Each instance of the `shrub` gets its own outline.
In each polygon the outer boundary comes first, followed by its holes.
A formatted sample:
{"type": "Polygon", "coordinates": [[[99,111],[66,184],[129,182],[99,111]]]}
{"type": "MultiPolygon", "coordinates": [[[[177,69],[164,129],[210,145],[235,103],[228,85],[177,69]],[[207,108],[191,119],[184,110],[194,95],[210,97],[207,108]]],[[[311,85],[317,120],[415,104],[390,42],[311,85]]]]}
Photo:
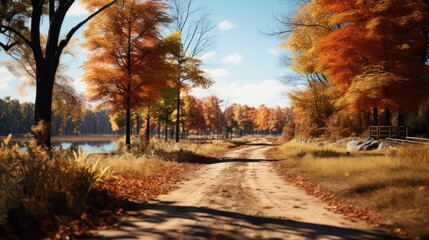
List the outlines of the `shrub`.
{"type": "Polygon", "coordinates": [[[84,204],[91,189],[100,181],[105,178],[109,168],[99,168],[97,162],[93,163],[86,161],[86,155],[81,152],[74,153],[74,158],[70,152],[65,151],[49,152],[36,144],[36,141],[32,140],[27,147],[27,152],[20,152],[17,146],[10,148],[4,148],[0,149],[0,218],[0,224],[4,224],[7,216],[16,219],[35,219],[39,220],[61,215],[73,215],[84,204]]]}

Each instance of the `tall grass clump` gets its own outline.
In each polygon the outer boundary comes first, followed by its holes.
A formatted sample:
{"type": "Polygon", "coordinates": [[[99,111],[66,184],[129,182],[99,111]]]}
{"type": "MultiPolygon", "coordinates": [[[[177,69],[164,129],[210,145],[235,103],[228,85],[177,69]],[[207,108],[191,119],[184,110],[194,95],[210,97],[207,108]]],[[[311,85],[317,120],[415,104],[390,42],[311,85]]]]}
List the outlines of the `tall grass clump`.
{"type": "Polygon", "coordinates": [[[91,162],[86,159],[87,155],[81,152],[72,154],[66,151],[60,151],[50,152],[37,145],[36,140],[31,140],[27,145],[27,152],[20,151],[18,146],[8,147],[5,146],[0,149],[0,225],[4,225],[13,219],[13,224],[17,224],[21,227],[30,224],[35,227],[45,219],[55,221],[56,218],[62,216],[73,216],[78,213],[80,208],[84,205],[90,191],[97,186],[98,183],[107,177],[108,168],[102,168],[95,162],[91,162]]]}
{"type": "Polygon", "coordinates": [[[144,178],[151,175],[158,170],[171,165],[175,163],[165,160],[153,154],[145,154],[135,155],[131,153],[121,153],[123,154],[105,156],[103,155],[99,155],[91,157],[91,161],[99,162],[102,168],[109,168],[109,173],[112,178],[118,177],[119,176],[127,178],[134,178],[139,179],[144,178]]]}
{"type": "Polygon", "coordinates": [[[389,157],[395,158],[399,159],[400,163],[401,166],[405,167],[420,168],[424,169],[429,170],[429,145],[409,145],[411,146],[401,147],[399,148],[391,151],[389,157]]]}

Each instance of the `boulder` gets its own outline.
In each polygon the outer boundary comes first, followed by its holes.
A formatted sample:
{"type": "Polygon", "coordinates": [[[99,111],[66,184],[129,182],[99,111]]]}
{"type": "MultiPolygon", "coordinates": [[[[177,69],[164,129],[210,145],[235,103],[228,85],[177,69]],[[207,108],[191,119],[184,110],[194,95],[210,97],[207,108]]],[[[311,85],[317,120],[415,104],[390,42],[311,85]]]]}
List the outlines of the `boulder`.
{"type": "Polygon", "coordinates": [[[358,151],[358,149],[359,141],[350,141],[347,143],[346,150],[347,152],[354,151],[358,151]]]}
{"type": "Polygon", "coordinates": [[[363,140],[357,141],[349,141],[347,144],[346,150],[347,152],[354,151],[362,151],[373,150],[378,148],[380,144],[380,141],[378,141],[372,138],[368,138],[363,140]]]}
{"type": "Polygon", "coordinates": [[[364,148],[363,150],[367,151],[377,149],[380,144],[380,142],[376,140],[369,142],[364,148]]]}

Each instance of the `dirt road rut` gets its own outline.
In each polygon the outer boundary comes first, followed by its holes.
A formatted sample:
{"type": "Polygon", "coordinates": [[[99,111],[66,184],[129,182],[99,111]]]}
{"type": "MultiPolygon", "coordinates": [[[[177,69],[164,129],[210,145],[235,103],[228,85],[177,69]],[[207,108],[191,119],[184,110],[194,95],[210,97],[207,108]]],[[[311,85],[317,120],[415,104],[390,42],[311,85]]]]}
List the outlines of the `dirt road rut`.
{"type": "Polygon", "coordinates": [[[371,229],[363,222],[347,220],[340,215],[328,211],[327,206],[318,199],[283,181],[271,167],[271,162],[265,159],[264,152],[268,150],[269,146],[259,144],[231,152],[225,156],[224,162],[208,165],[197,171],[191,179],[183,182],[177,190],[159,197],[158,201],[142,206],[141,210],[130,212],[131,217],[124,219],[119,229],[100,232],[100,239],[395,239],[384,232],[371,229]]]}

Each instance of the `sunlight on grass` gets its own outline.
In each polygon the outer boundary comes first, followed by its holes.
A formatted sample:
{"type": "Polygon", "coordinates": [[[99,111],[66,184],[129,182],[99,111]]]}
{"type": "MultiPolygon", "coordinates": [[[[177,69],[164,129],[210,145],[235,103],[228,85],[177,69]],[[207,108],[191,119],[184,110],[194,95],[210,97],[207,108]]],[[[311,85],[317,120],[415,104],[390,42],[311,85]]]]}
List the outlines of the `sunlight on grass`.
{"type": "Polygon", "coordinates": [[[91,157],[91,161],[99,161],[100,165],[104,167],[110,167],[112,177],[117,176],[136,178],[143,178],[149,176],[158,170],[165,166],[174,164],[174,162],[167,161],[151,156],[153,157],[142,155],[144,156],[134,156],[131,154],[124,154],[120,155],[114,155],[110,156],[96,155],[91,157]]]}
{"type": "Polygon", "coordinates": [[[102,167],[108,167],[109,165],[113,176],[118,176],[136,178],[143,178],[148,176],[160,169],[166,166],[170,166],[179,162],[187,162],[187,161],[195,158],[207,156],[217,152],[222,152],[229,148],[226,143],[220,141],[216,142],[203,144],[195,142],[182,142],[180,143],[166,142],[156,139],[152,139],[150,145],[142,149],[138,154],[134,153],[121,153],[113,155],[95,155],[91,157],[91,161],[96,162],[97,160],[102,167]]]}
{"type": "Polygon", "coordinates": [[[429,200],[429,146],[410,146],[393,149],[387,149],[364,152],[358,152],[346,153],[345,149],[333,143],[312,143],[304,144],[293,142],[289,142],[278,147],[272,151],[274,157],[281,160],[280,167],[287,169],[299,175],[303,175],[309,180],[320,184],[340,197],[356,202],[368,208],[382,213],[384,217],[396,225],[406,227],[412,236],[429,236],[429,221],[427,217],[423,219],[417,219],[422,216],[429,216],[429,208],[427,204],[429,200]]]}

